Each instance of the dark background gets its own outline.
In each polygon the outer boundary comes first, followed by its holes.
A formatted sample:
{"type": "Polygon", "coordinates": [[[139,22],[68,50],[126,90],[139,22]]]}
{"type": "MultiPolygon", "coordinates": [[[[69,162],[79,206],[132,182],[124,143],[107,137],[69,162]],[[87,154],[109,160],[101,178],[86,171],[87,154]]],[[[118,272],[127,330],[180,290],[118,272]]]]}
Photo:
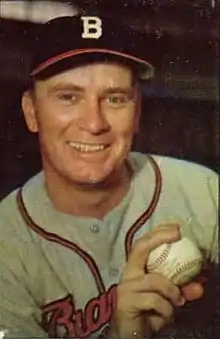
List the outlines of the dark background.
{"type": "MultiPolygon", "coordinates": [[[[156,69],[156,77],[148,83],[143,84],[143,110],[139,134],[134,143],[134,149],[140,151],[168,155],[196,162],[218,171],[218,150],[219,72],[217,59],[219,55],[219,11],[217,7],[217,1],[205,0],[190,1],[172,0],[133,0],[128,1],[98,0],[88,0],[67,2],[78,6],[82,12],[86,13],[91,10],[96,14],[103,12],[114,20],[123,21],[126,25],[130,25],[142,34],[146,34],[146,43],[143,47],[146,51],[146,55],[150,54],[156,69]],[[149,34],[154,36],[155,46],[154,50],[148,51],[147,38],[149,34]]],[[[16,187],[20,185],[40,169],[40,159],[36,137],[28,133],[22,117],[20,106],[20,99],[27,77],[28,64],[30,59],[34,30],[37,25],[26,21],[7,20],[2,18],[0,22],[0,150],[1,157],[0,166],[0,199],[16,187]]],[[[219,338],[220,321],[219,306],[220,284],[216,282],[219,277],[219,271],[208,282],[209,287],[204,298],[199,302],[195,302],[191,307],[185,306],[184,312],[180,313],[178,327],[171,327],[163,332],[159,338],[192,339],[215,339],[219,338]]]]}
{"type": "MultiPolygon", "coordinates": [[[[144,152],[158,153],[194,161],[217,170],[218,140],[218,72],[217,58],[219,45],[218,26],[219,13],[216,4],[212,1],[174,1],[152,1],[137,0],[129,1],[88,1],[71,1],[84,13],[92,11],[96,14],[103,12],[114,20],[119,20],[133,27],[142,33],[146,34],[146,43],[143,47],[146,51],[146,55],[150,54],[156,69],[156,77],[148,83],[143,84],[143,111],[139,134],[135,141],[134,149],[144,152]],[[154,36],[155,44],[154,50],[148,51],[147,38],[149,34],[154,36]]],[[[0,168],[0,198],[4,196],[17,186],[21,184],[40,169],[40,160],[36,137],[28,133],[22,118],[20,106],[20,98],[26,79],[35,27],[39,25],[27,21],[6,20],[2,18],[0,22],[0,150],[1,157],[0,168]]]]}

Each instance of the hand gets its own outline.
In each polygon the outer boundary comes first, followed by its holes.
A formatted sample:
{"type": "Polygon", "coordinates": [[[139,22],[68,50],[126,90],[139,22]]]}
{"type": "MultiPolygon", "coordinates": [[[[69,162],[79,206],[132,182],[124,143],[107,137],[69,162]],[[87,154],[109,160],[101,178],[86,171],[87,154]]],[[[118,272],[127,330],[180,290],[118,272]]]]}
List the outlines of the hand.
{"type": "MultiPolygon", "coordinates": [[[[167,278],[159,274],[146,272],[146,264],[150,251],[164,243],[177,241],[181,237],[178,224],[172,224],[160,226],[151,232],[149,232],[141,238],[137,240],[130,254],[117,289],[117,299],[115,312],[113,318],[113,323],[112,325],[115,329],[116,337],[122,339],[135,338],[135,333],[142,337],[150,336],[152,332],[157,332],[166,324],[172,321],[174,308],[182,306],[186,300],[182,296],[180,289],[167,278]]],[[[186,296],[189,292],[185,286],[186,296]]]]}

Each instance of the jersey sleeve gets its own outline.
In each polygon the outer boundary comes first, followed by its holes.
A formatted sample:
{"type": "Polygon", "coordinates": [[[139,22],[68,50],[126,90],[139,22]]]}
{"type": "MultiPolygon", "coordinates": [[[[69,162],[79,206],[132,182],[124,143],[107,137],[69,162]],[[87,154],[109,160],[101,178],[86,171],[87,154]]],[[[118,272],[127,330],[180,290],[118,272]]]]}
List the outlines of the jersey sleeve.
{"type": "Polygon", "coordinates": [[[192,219],[188,226],[186,230],[198,243],[203,251],[206,258],[209,262],[215,264],[219,264],[219,232],[218,225],[219,227],[218,218],[218,175],[214,172],[210,170],[204,170],[204,175],[198,174],[196,179],[192,178],[191,184],[193,188],[193,179],[194,181],[198,180],[197,186],[195,191],[191,195],[192,199],[188,202],[189,206],[189,210],[191,210],[192,219]]]}
{"type": "Polygon", "coordinates": [[[219,214],[218,202],[219,196],[219,178],[217,173],[210,169],[202,165],[183,160],[156,156],[156,161],[160,168],[162,177],[162,191],[154,224],[158,224],[173,222],[177,222],[181,227],[182,234],[192,239],[199,247],[202,250],[207,261],[214,264],[219,262],[219,230],[218,226],[219,214]]]}
{"type": "Polygon", "coordinates": [[[36,263],[37,253],[31,237],[27,233],[22,225],[22,220],[18,211],[15,195],[14,193],[0,203],[0,209],[0,336],[4,334],[4,338],[20,338],[47,337],[46,333],[42,330],[41,323],[41,314],[40,291],[41,287],[37,278],[39,274],[36,263]]]}
{"type": "Polygon", "coordinates": [[[27,285],[20,279],[19,272],[23,265],[19,261],[19,254],[16,255],[16,247],[6,245],[4,241],[0,241],[0,332],[4,333],[4,337],[9,338],[20,338],[24,337],[28,338],[37,337],[42,337],[46,338],[47,336],[43,331],[40,325],[41,310],[39,306],[29,290],[27,285]]]}

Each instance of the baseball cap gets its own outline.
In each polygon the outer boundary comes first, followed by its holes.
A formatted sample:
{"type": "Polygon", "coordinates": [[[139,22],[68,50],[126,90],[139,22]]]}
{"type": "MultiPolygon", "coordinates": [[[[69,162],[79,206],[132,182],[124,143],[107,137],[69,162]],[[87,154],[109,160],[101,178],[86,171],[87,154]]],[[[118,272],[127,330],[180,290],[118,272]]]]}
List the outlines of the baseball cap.
{"type": "Polygon", "coordinates": [[[86,63],[113,60],[123,63],[134,68],[137,72],[139,78],[145,80],[151,78],[154,73],[154,67],[148,59],[147,52],[151,50],[151,39],[127,26],[126,27],[112,19],[99,16],[78,15],[72,16],[59,17],[49,21],[42,25],[35,36],[34,49],[30,72],[31,78],[44,79],[76,66],[86,63]]]}

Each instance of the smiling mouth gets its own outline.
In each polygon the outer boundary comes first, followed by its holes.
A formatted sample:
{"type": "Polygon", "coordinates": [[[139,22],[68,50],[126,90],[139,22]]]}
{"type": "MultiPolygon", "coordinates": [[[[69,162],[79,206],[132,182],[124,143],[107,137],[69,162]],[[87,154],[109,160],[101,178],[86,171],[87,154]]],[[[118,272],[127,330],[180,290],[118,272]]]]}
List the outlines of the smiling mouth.
{"type": "Polygon", "coordinates": [[[78,151],[85,153],[91,153],[98,152],[102,151],[108,147],[110,145],[102,144],[91,144],[75,142],[69,142],[69,145],[78,151]]]}

